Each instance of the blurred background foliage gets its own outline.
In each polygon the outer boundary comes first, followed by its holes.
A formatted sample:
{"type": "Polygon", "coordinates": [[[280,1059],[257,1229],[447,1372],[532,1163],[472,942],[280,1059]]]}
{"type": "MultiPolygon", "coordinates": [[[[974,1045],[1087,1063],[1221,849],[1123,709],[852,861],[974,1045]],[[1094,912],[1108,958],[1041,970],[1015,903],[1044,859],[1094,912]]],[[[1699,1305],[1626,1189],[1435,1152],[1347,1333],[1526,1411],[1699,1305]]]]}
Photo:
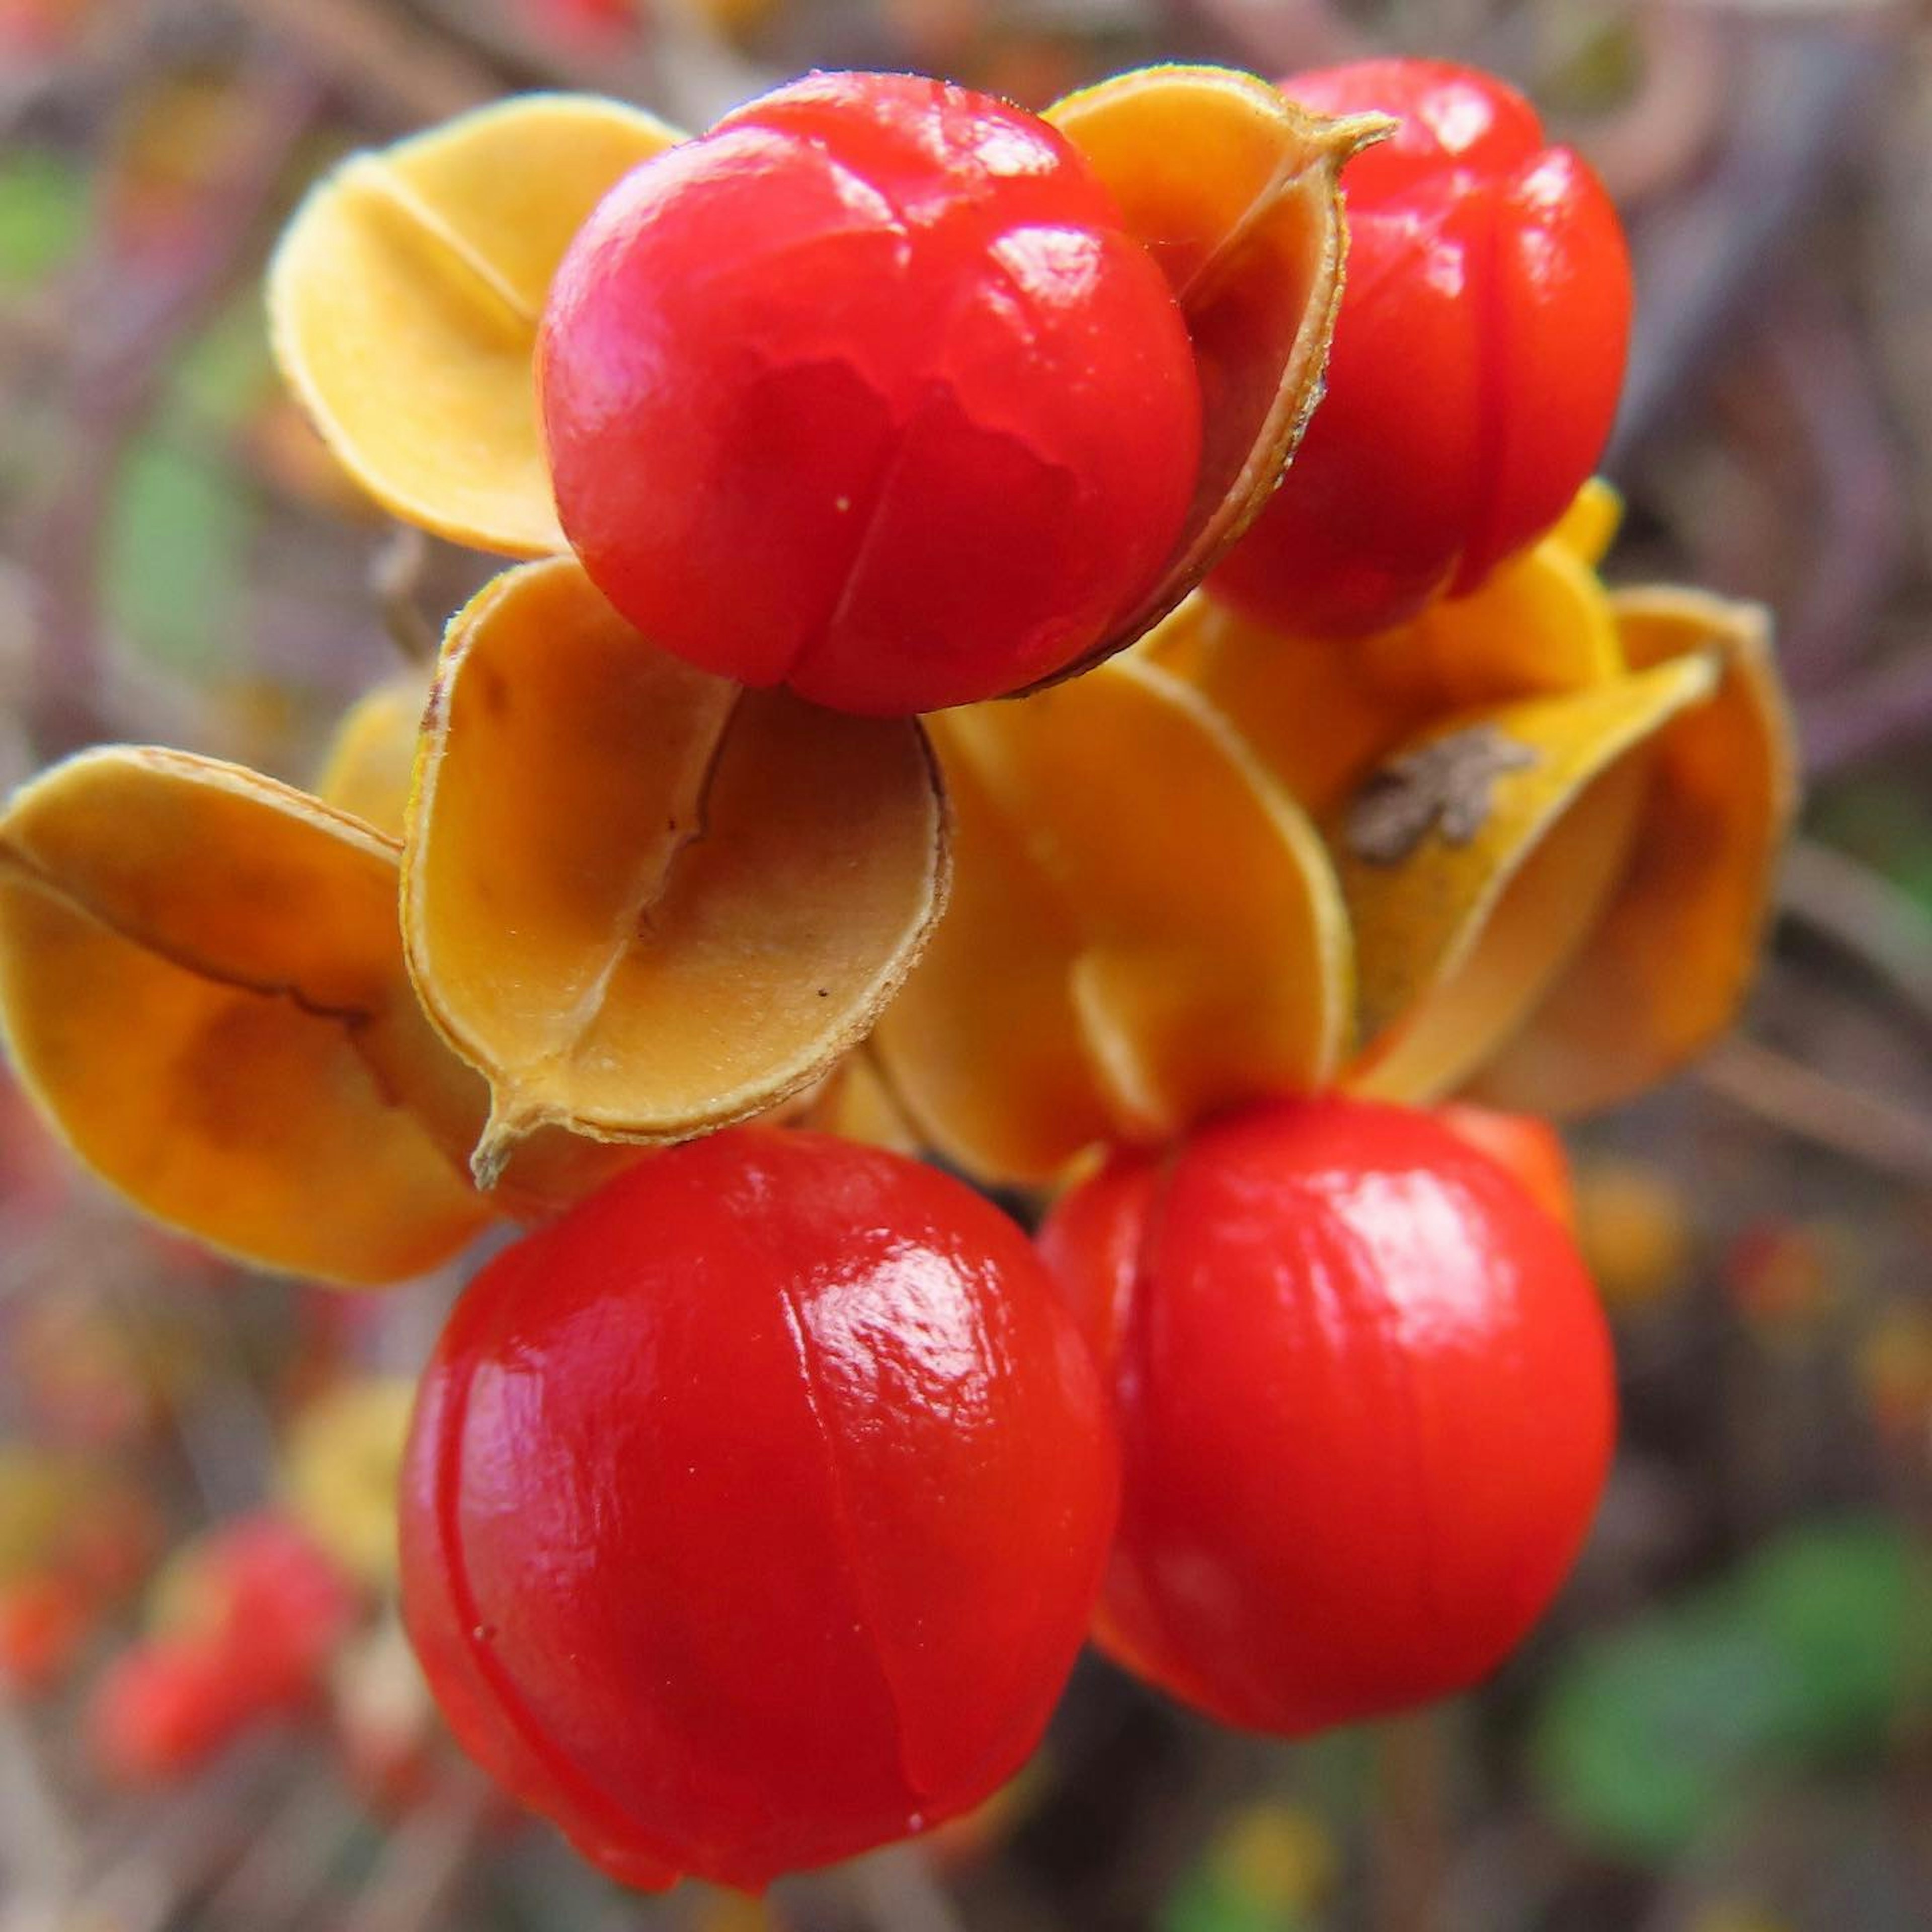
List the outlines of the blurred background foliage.
{"type": "Polygon", "coordinates": [[[1617,1328],[1626,1416],[1622,1454],[1589,1551],[1554,1616],[1492,1686],[1448,1708],[1291,1749],[1217,1732],[1089,1663],[1038,1762],[987,1810],[931,1838],[747,1902],[688,1886],[664,1902],[625,1898],[498,1804],[442,1741],[394,1622],[384,1507],[402,1403],[455,1282],[358,1300],[256,1280],[148,1229],[67,1169],[10,1090],[0,1104],[0,1932],[580,1932],[1142,1927],[1199,1932],[1909,1932],[1932,1913],[1932,20],[1923,8],[1845,0],[0,0],[0,782],[92,739],[161,740],[304,778],[333,716],[482,578],[479,560],[392,532],[358,500],[277,387],[264,345],[258,286],[265,249],[305,183],[334,156],[518,87],[586,86],[630,96],[693,127],[766,83],[813,64],[920,68],[1041,104],[1074,85],[1154,58],[1228,60],[1273,75],[1376,50],[1468,57],[1514,78],[1604,173],[1632,226],[1641,308],[1626,407],[1607,465],[1631,508],[1612,578],[1675,578],[1773,604],[1802,716],[1810,800],[1747,1029],[1675,1087],[1576,1137],[1584,1234],[1617,1328]],[[187,1630],[244,1696],[167,1676],[187,1630]]]}

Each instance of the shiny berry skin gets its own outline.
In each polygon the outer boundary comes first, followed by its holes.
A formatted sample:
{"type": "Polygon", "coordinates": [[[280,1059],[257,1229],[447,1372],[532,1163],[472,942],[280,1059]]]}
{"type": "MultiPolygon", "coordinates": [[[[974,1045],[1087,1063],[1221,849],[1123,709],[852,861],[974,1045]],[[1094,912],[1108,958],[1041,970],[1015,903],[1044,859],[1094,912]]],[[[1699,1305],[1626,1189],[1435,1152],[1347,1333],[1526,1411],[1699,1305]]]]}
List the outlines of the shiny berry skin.
{"type": "Polygon", "coordinates": [[[1466,1688],[1492,1669],[1547,1604],[1583,1540],[1604,1478],[1615,1430],[1612,1355],[1596,1298],[1569,1238],[1506,1173],[1423,1112],[1340,1099],[1264,1103],[1210,1124],[1167,1157],[1124,1154],[1057,1206],[1040,1243],[1115,1388],[1124,1455],[1122,1519],[1096,1633],[1118,1658],[1174,1695],[1234,1725],[1292,1736],[1395,1710],[1466,1688]]]}
{"type": "Polygon", "coordinates": [[[982,1800],[1032,1750],[1078,1650],[1096,1592],[1117,1502],[1118,1458],[1106,1398],[1076,1330],[1023,1234],[957,1182],[898,1156],[811,1133],[740,1128],[657,1155],[492,1261],[461,1298],[423,1382],[403,1483],[404,1616],[434,1691],[459,1739],[517,1798],[550,1816],[590,1858],[628,1882],[662,1886],[684,1872],[746,1888],[924,1828],[982,1800]]]}
{"type": "Polygon", "coordinates": [[[1282,486],[1253,527],[1208,580],[1212,592],[1258,620],[1301,635],[1352,635],[1402,622],[1439,593],[1462,594],[1558,518],[1599,458],[1613,422],[1624,366],[1633,300],[1628,254],[1616,208],[1588,166],[1569,148],[1548,146],[1530,104],[1494,76],[1437,61],[1388,58],[1298,74],[1280,83],[1289,98],[1331,115],[1377,110],[1402,117],[1398,134],[1351,162],[1344,184],[1350,248],[1324,396],[1282,486]]]}
{"type": "Polygon", "coordinates": [[[758,99],[626,178],[595,210],[556,274],[538,342],[537,380],[562,526],[599,590],[652,640],[712,671],[855,712],[902,714],[998,696],[1033,683],[1090,650],[1160,573],[1180,535],[1200,463],[1201,398],[1192,348],[1168,285],[1078,155],[1048,124],[994,98],[914,76],[818,74],[758,99]]]}

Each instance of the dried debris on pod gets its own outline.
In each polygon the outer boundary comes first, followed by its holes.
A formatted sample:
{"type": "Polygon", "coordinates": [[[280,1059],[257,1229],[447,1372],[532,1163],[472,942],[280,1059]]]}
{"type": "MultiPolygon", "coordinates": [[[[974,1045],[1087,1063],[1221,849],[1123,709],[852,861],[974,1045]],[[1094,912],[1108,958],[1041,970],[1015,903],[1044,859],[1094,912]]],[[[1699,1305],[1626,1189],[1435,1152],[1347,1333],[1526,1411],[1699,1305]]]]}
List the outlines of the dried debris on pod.
{"type": "Polygon", "coordinates": [[[472,1165],[487,1186],[520,1142],[549,1127],[609,1142],[672,1142],[767,1111],[823,1076],[872,1027],[928,938],[944,902],[949,874],[944,808],[932,750],[916,722],[830,712],[781,691],[751,692],[653,649],[611,610],[572,560],[559,559],[506,572],[452,621],[423,736],[404,863],[404,928],[409,963],[425,1008],[453,1048],[488,1079],[493,1109],[472,1165]]]}
{"type": "Polygon", "coordinates": [[[1096,1141],[1165,1138],[1218,1107],[1259,1094],[1320,1086],[1343,1050],[1351,994],[1348,938],[1334,878],[1312,827],[1212,706],[1158,669],[1126,657],[1030,698],[946,712],[932,721],[956,816],[956,903],[924,961],[880,1023],[872,1045],[892,1094],[932,1144],[985,1181],[1046,1182],[1096,1141]]]}
{"type": "Polygon", "coordinates": [[[1515,1030],[1589,938],[1627,864],[1642,817],[1651,766],[1646,753],[1671,721],[1709,699],[1719,680],[1715,658],[1698,654],[1557,697],[1520,701],[1464,718],[1405,748],[1372,773],[1329,824],[1329,838],[1358,950],[1362,1050],[1345,1080],[1354,1090],[1384,1098],[1426,1101],[1455,1090],[1515,1030]]]}
{"type": "Polygon", "coordinates": [[[1714,660],[1719,675],[1709,700],[1671,719],[1650,752],[1646,788],[1628,862],[1589,938],[1514,1039],[1480,1071],[1475,1089],[1496,1105],[1561,1115],[1614,1105],[1676,1071],[1732,1023],[1752,979],[1768,913],[1775,867],[1797,806],[1797,761],[1793,730],[1772,654],[1768,616],[1761,608],[1681,588],[1621,591],[1613,600],[1624,654],[1634,668],[1714,660]]]}
{"type": "Polygon", "coordinates": [[[1440,600],[1401,626],[1345,643],[1278,634],[1209,598],[1196,596],[1144,640],[1142,650],[1195,686],[1235,722],[1277,779],[1318,818],[1330,814],[1380,758],[1444,717],[1506,702],[1579,689],[1615,676],[1623,667],[1610,599],[1582,551],[1614,525],[1615,498],[1594,483],[1580,494],[1568,518],[1545,538],[1498,568],[1468,598],[1440,600]]]}

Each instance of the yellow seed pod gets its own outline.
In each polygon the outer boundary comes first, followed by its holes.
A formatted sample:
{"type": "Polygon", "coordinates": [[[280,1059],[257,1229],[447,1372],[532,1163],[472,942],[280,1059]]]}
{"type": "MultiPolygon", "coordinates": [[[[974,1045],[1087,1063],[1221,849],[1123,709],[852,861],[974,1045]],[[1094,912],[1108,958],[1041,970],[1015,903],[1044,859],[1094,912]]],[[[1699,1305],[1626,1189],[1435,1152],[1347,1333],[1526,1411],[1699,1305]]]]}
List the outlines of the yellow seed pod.
{"type": "Polygon", "coordinates": [[[1403,1101],[1429,1101],[1455,1089],[1520,1026],[1580,947],[1608,903],[1628,857],[1644,804],[1650,747],[1670,720],[1710,698],[1720,672],[1714,656],[1700,653],[1557,698],[1531,700],[1468,716],[1412,745],[1373,773],[1330,824],[1330,843],[1358,947],[1363,1052],[1346,1080],[1354,1090],[1403,1101]]]}
{"type": "Polygon", "coordinates": [[[428,669],[410,668],[373,687],[344,712],[326,752],[314,789],[320,799],[399,841],[403,833],[419,725],[429,698],[428,669]]]}
{"type": "Polygon", "coordinates": [[[826,1132],[914,1157],[920,1152],[920,1138],[885,1082],[872,1054],[862,1048],[848,1055],[810,1098],[791,1124],[809,1130],[826,1132]]]}
{"type": "Polygon", "coordinates": [[[1635,668],[1715,662],[1720,674],[1712,700],[1673,718],[1657,740],[1630,860],[1592,934],[1521,1031],[1480,1073],[1476,1090],[1498,1106],[1562,1115],[1615,1104],[1676,1070],[1731,1024],[1749,986],[1760,950],[1778,856],[1789,831],[1797,799],[1795,736],[1770,646],[1768,617],[1761,609],[1691,590],[1660,588],[1620,592],[1613,601],[1625,655],[1635,668]]]}
{"type": "Polygon", "coordinates": [[[1579,550],[1608,488],[1591,484],[1552,535],[1502,565],[1468,597],[1438,600],[1408,622],[1361,639],[1303,638],[1274,632],[1207,598],[1192,598],[1147,638],[1141,648],[1156,662],[1186,679],[1235,722],[1277,779],[1318,818],[1330,813],[1376,762],[1436,721],[1456,712],[1582,688],[1616,675],[1623,664],[1610,598],[1579,550]]]}
{"type": "Polygon", "coordinates": [[[914,720],[864,718],[818,709],[782,691],[750,692],[654,649],[614,613],[572,561],[561,559],[509,572],[487,587],[451,624],[424,730],[404,871],[404,941],[423,1004],[452,1046],[488,1077],[494,1104],[472,1165],[487,1186],[518,1144],[550,1126],[617,1142],[669,1142],[764,1112],[821,1077],[867,1033],[923,946],[944,904],[948,874],[944,808],[931,748],[914,720]]]}
{"type": "Polygon", "coordinates": [[[1316,406],[1341,292],[1346,238],[1340,190],[1340,172],[1352,155],[1394,131],[1394,122],[1375,114],[1334,120],[1310,113],[1252,76],[1223,68],[1177,66],[1138,69],[1066,98],[1046,111],[1112,194],[1126,230],[1146,245],[1174,292],[1194,349],[1204,400],[1204,448],[1196,491],[1181,539],[1163,578],[1118,624],[1096,657],[1145,631],[1194,587],[1260,512],[1316,406]]]}
{"type": "Polygon", "coordinates": [[[396,516],[458,542],[518,556],[563,550],[539,430],[531,371],[536,337],[550,282],[569,243],[597,202],[630,169],[675,144],[678,132],[638,109],[590,97],[536,94],[477,110],[380,152],[352,156],[312,190],[284,236],[270,268],[268,294],[272,340],[279,364],[327,445],[364,490],[396,516]]]}
{"type": "Polygon", "coordinates": [[[1622,500],[1616,488],[1604,478],[1593,476],[1585,482],[1567,510],[1547,535],[1582,562],[1593,569],[1600,566],[1618,534],[1623,516],[1622,500]]]}
{"type": "Polygon", "coordinates": [[[383,1282],[421,1271],[453,1254],[492,1214],[414,1104],[421,1076],[436,1090],[450,1058],[429,1030],[410,990],[397,929],[398,851],[392,842],[318,801],[238,767],[176,752],[117,746],[80,754],[22,788],[0,820],[0,1023],[26,1088],[80,1160],[148,1213],[243,1258],[348,1284],[383,1282]]]}
{"type": "Polygon", "coordinates": [[[931,721],[955,809],[957,872],[955,908],[872,1042],[892,1093],[929,1142],[984,1180],[1046,1183],[1096,1140],[1165,1138],[1217,1107],[1262,1093],[1319,1086],[1332,1072],[1342,1047],[1351,995],[1348,937],[1332,873],[1312,828],[1220,715],[1175,679],[1130,656],[1025,700],[950,711],[931,721]]]}
{"type": "Polygon", "coordinates": [[[411,1378],[371,1376],[339,1383],[304,1408],[291,1429],[282,1456],[281,1486],[292,1515],[322,1548],[350,1572],[375,1587],[392,1584],[397,1573],[398,1488],[416,1388],[411,1378]]]}

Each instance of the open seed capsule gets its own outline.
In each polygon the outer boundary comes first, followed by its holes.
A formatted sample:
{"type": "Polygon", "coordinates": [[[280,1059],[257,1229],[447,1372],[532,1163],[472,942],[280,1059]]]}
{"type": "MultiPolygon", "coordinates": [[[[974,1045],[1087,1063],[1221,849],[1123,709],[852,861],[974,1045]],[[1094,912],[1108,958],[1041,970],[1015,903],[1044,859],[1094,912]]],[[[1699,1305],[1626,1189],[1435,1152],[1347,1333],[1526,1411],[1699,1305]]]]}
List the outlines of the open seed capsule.
{"type": "Polygon", "coordinates": [[[1580,495],[1571,521],[1498,569],[1468,598],[1439,600],[1402,625],[1346,643],[1280,634],[1208,597],[1194,596],[1150,634],[1140,648],[1194,686],[1232,718],[1278,780],[1317,817],[1330,813],[1378,760],[1434,722],[1465,710],[1579,689],[1615,676],[1623,666],[1609,597],[1580,550],[1600,529],[1607,493],[1595,488],[1580,495]]]}
{"type": "Polygon", "coordinates": [[[491,1216],[443,1138],[402,1094],[460,1110],[472,1078],[434,1040],[410,990],[396,926],[397,852],[392,842],[310,797],[232,765],[164,750],[113,746],[77,755],[22,788],[0,821],[0,1019],[26,1085],[83,1162],[152,1214],[250,1261],[350,1283],[386,1282],[446,1259],[491,1216]]]}
{"type": "Polygon", "coordinates": [[[1562,696],[1521,702],[1465,716],[1412,745],[1372,774],[1333,824],[1330,842],[1359,950],[1363,1053],[1346,1079],[1353,1089],[1384,1098],[1426,1100],[1454,1090],[1514,1032],[1586,942],[1630,856],[1650,775],[1646,751],[1672,719],[1708,699],[1718,680],[1714,658],[1687,657],[1562,696]]]}
{"type": "Polygon", "coordinates": [[[1623,591],[1613,600],[1624,652],[1633,667],[1662,666],[1714,655],[1720,673],[1710,700],[1673,718],[1656,740],[1630,859],[1592,934],[1519,1034],[1480,1071],[1474,1090],[1498,1105],[1564,1115],[1615,1104],[1675,1071],[1732,1023],[1748,986],[1758,953],[1775,864],[1796,805],[1796,747],[1762,610],[1691,590],[1658,588],[1623,591]]]}
{"type": "Polygon", "coordinates": [[[430,678],[427,668],[410,668],[370,688],[344,713],[326,753],[314,789],[321,801],[360,819],[387,836],[399,840],[403,836],[421,720],[428,699],[430,678]]]}
{"type": "Polygon", "coordinates": [[[1315,408],[1340,298],[1346,239],[1338,184],[1343,166],[1356,152],[1389,134],[1395,124],[1376,114],[1334,120],[1309,113],[1252,75],[1213,67],[1157,67],[1128,73],[1067,97],[1046,110],[1113,194],[1127,229],[1150,250],[1175,292],[1193,345],[1204,400],[1203,448],[1193,506],[1168,572],[1087,663],[1133,640],[1181,601],[1261,512],[1315,408]]]}
{"type": "Polygon", "coordinates": [[[944,902],[948,870],[944,807],[930,747],[914,722],[862,719],[814,707],[784,692],[748,692],[656,650],[615,614],[572,560],[556,560],[506,573],[452,621],[425,725],[404,864],[404,926],[410,964],[426,1009],[452,1046],[488,1078],[494,1105],[473,1166],[486,1186],[521,1142],[551,1126],[609,1142],[670,1142],[765,1112],[820,1077],[867,1032],[922,949],[944,902]]]}
{"type": "Polygon", "coordinates": [[[381,152],[353,156],[316,186],[286,232],[271,269],[268,296],[273,340],[280,364],[330,448],[367,491],[397,516],[458,541],[515,556],[562,550],[532,393],[530,370],[538,322],[555,266],[594,204],[631,166],[674,144],[677,132],[643,111],[595,98],[538,94],[481,110],[381,152]]]}
{"type": "Polygon", "coordinates": [[[970,707],[932,720],[956,818],[957,874],[954,910],[874,1036],[874,1048],[896,1098],[932,1143],[982,1179],[1044,1181],[1098,1140],[1161,1138],[1235,1099],[1319,1085],[1334,1068],[1346,1035],[1350,972],[1347,935],[1332,873],[1311,826],[1220,715],[1183,684],[1130,657],[1017,703],[970,707]]]}

